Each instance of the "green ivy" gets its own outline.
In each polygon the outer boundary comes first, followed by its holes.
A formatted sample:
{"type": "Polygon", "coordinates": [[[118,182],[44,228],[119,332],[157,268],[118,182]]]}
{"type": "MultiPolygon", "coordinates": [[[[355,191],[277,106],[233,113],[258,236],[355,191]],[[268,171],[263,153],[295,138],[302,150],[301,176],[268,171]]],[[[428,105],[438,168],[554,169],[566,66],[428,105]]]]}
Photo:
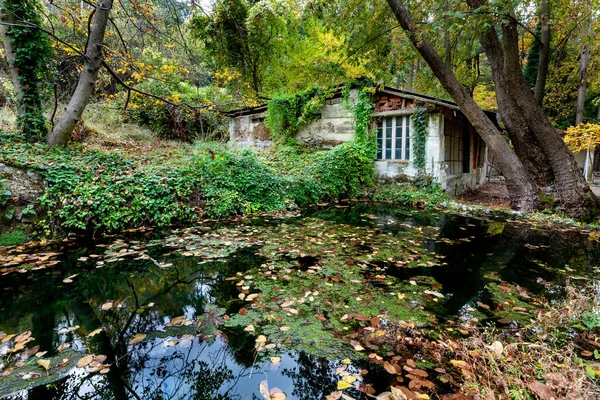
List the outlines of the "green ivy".
{"type": "Polygon", "coordinates": [[[425,175],[426,171],[425,149],[427,137],[427,126],[426,122],[427,108],[419,108],[412,114],[413,128],[413,157],[414,155],[413,163],[418,172],[418,176],[425,175]]]}
{"type": "Polygon", "coordinates": [[[332,95],[331,90],[327,91],[316,87],[312,87],[292,94],[281,94],[273,96],[268,102],[265,120],[265,125],[270,129],[272,140],[282,143],[294,138],[300,127],[319,118],[319,112],[322,108],[326,99],[332,95]]]}
{"type": "Polygon", "coordinates": [[[0,208],[4,207],[10,200],[12,193],[6,188],[4,184],[4,180],[0,179],[0,208]]]}
{"type": "Polygon", "coordinates": [[[4,5],[8,13],[12,13],[18,23],[7,28],[8,35],[12,37],[15,49],[15,65],[19,72],[19,82],[21,86],[21,92],[17,96],[17,103],[19,111],[17,121],[20,132],[31,141],[39,141],[45,138],[47,131],[47,121],[43,113],[42,103],[45,97],[44,83],[48,77],[49,65],[53,56],[53,52],[48,35],[36,27],[42,25],[40,5],[36,0],[5,0],[4,5]]]}

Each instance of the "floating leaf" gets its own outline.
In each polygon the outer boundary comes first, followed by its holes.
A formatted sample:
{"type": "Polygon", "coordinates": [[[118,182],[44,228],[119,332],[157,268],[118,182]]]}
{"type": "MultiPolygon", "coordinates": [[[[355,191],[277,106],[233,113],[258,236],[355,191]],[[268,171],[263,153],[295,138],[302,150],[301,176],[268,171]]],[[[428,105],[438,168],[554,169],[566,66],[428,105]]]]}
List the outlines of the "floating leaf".
{"type": "Polygon", "coordinates": [[[101,309],[105,311],[109,310],[113,307],[113,303],[111,302],[106,302],[108,303],[104,303],[101,307],[101,309]]]}
{"type": "Polygon", "coordinates": [[[244,331],[251,332],[255,332],[255,329],[253,325],[252,324],[248,325],[248,326],[244,328],[244,331]]]}
{"type": "Polygon", "coordinates": [[[337,389],[339,390],[343,390],[348,388],[352,386],[351,384],[343,380],[341,380],[337,382],[337,389]]]}
{"type": "Polygon", "coordinates": [[[288,326],[282,326],[281,328],[280,326],[280,331],[285,332],[290,330],[291,328],[288,326]]]}
{"type": "Polygon", "coordinates": [[[143,333],[141,333],[136,335],[130,340],[129,345],[134,345],[141,342],[145,339],[147,335],[143,333]]]}
{"type": "Polygon", "coordinates": [[[11,375],[14,371],[14,369],[12,368],[8,368],[1,372],[0,375],[0,376],[5,377],[11,375]]]}
{"type": "Polygon", "coordinates": [[[93,361],[94,357],[95,356],[89,355],[84,357],[79,360],[78,361],[76,365],[78,368],[82,368],[88,365],[93,361]]]}
{"type": "Polygon", "coordinates": [[[50,369],[51,361],[46,359],[39,359],[38,361],[37,359],[37,364],[41,366],[47,371],[50,369]]]}
{"type": "Polygon", "coordinates": [[[103,331],[103,328],[98,328],[100,329],[97,329],[91,332],[86,336],[88,337],[93,337],[103,331]]]}
{"type": "Polygon", "coordinates": [[[71,347],[71,344],[69,343],[61,343],[63,344],[59,345],[57,349],[59,352],[69,348],[71,347]]]}
{"type": "Polygon", "coordinates": [[[281,362],[281,358],[279,356],[275,356],[270,358],[271,362],[273,365],[277,365],[281,362]]]}

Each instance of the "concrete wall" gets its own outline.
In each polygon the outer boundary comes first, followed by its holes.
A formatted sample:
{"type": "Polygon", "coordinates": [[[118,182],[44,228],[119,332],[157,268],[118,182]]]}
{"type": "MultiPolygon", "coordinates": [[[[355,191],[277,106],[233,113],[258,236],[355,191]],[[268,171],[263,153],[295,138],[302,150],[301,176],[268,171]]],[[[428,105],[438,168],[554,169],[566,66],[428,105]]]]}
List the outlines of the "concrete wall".
{"type": "MultiPolygon", "coordinates": [[[[329,149],[350,140],[354,134],[354,119],[352,113],[349,108],[342,103],[342,98],[327,100],[324,107],[320,118],[301,127],[296,137],[297,140],[303,142],[321,149],[329,149]]],[[[353,98],[351,93],[351,100],[353,98]]]]}
{"type": "Polygon", "coordinates": [[[265,113],[257,113],[259,114],[240,116],[230,119],[229,128],[230,137],[229,141],[232,145],[240,147],[248,147],[253,146],[261,148],[269,147],[272,143],[268,129],[264,124],[265,113]]]}

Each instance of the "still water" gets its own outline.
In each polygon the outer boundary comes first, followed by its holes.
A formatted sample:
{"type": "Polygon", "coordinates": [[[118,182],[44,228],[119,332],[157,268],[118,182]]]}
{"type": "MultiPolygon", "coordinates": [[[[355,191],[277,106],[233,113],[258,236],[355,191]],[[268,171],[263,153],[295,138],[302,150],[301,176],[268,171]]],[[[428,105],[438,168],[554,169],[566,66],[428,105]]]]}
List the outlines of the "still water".
{"type": "Polygon", "coordinates": [[[351,339],[355,329],[369,324],[372,318],[410,321],[428,329],[464,324],[492,324],[516,326],[534,312],[540,301],[551,302],[562,298],[565,279],[584,281],[596,275],[599,256],[597,239],[587,232],[488,220],[441,213],[427,213],[381,206],[354,205],[349,207],[312,209],[296,215],[242,219],[227,223],[208,221],[193,228],[160,233],[138,232],[100,242],[66,242],[48,249],[12,249],[0,263],[21,262],[22,271],[3,274],[0,283],[0,331],[6,335],[1,347],[3,376],[0,380],[0,396],[17,399],[264,399],[260,382],[284,392],[287,399],[323,399],[338,388],[340,364],[359,379],[343,392],[353,398],[365,398],[365,387],[377,394],[387,389],[394,378],[367,359],[368,352],[385,353],[385,349],[356,350],[351,339]],[[33,339],[20,351],[10,336],[29,331],[33,339]],[[38,360],[50,360],[48,371],[38,360]]]}

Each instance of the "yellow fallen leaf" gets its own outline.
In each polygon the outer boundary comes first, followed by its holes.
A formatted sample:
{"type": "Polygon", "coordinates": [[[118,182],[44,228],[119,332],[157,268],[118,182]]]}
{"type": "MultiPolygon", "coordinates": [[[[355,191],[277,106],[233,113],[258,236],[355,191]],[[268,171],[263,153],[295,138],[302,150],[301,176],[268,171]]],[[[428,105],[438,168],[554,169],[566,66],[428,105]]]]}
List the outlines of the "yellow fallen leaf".
{"type": "Polygon", "coordinates": [[[356,377],[355,377],[351,375],[347,375],[342,377],[342,380],[350,384],[356,381],[356,377]]]}
{"type": "Polygon", "coordinates": [[[450,361],[453,365],[463,367],[467,365],[467,363],[465,361],[461,360],[450,360],[450,361]]]}
{"type": "Polygon", "coordinates": [[[281,358],[277,356],[275,356],[270,358],[272,364],[275,365],[279,364],[281,362],[281,358]]]}
{"type": "Polygon", "coordinates": [[[337,385],[337,389],[339,390],[343,390],[348,388],[352,386],[351,384],[343,380],[339,381],[338,381],[337,385]]]}
{"type": "Polygon", "coordinates": [[[41,366],[47,371],[51,368],[50,367],[51,361],[49,360],[43,359],[39,359],[41,360],[37,360],[37,364],[41,366]]]}
{"type": "Polygon", "coordinates": [[[129,345],[134,345],[138,343],[139,343],[145,339],[147,335],[142,333],[136,335],[130,340],[129,345]]]}
{"type": "Polygon", "coordinates": [[[431,398],[426,394],[422,393],[423,394],[418,394],[417,396],[419,399],[428,400],[431,398]]]}
{"type": "Polygon", "coordinates": [[[108,303],[104,303],[101,307],[101,309],[105,311],[109,310],[113,307],[113,303],[111,302],[106,302],[108,303]]]}
{"type": "Polygon", "coordinates": [[[102,328],[98,328],[100,329],[97,329],[91,332],[86,336],[88,337],[92,337],[98,334],[104,330],[102,328]]]}
{"type": "Polygon", "coordinates": [[[251,325],[248,325],[245,329],[244,327],[244,331],[250,332],[254,332],[255,330],[254,326],[250,324],[251,325]]]}
{"type": "Polygon", "coordinates": [[[355,345],[354,347],[355,351],[361,351],[365,350],[364,347],[363,347],[360,345],[355,345]]]}
{"type": "Polygon", "coordinates": [[[291,328],[288,326],[282,326],[281,328],[280,326],[280,331],[281,331],[285,332],[290,330],[291,328]]]}
{"type": "Polygon", "coordinates": [[[347,358],[345,360],[344,358],[341,362],[344,364],[349,365],[351,362],[351,360],[347,358]]]}

